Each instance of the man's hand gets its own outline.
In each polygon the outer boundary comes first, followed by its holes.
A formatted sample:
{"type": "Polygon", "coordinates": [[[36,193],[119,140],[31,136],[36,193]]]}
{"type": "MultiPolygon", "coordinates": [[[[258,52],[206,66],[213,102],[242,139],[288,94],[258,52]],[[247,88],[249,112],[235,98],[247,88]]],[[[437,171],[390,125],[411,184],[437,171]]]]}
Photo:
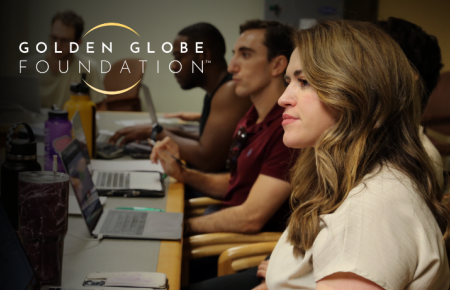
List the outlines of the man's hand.
{"type": "Polygon", "coordinates": [[[269,260],[264,260],[266,261],[261,262],[259,266],[258,267],[257,274],[256,274],[258,278],[266,279],[266,274],[269,262],[269,260]]]}
{"type": "Polygon", "coordinates": [[[182,182],[183,182],[182,173],[183,169],[181,165],[177,163],[175,158],[179,158],[179,148],[177,144],[169,137],[165,137],[162,141],[158,141],[154,146],[151,153],[150,157],[151,163],[157,163],[159,159],[166,174],[182,182]]]}
{"type": "Polygon", "coordinates": [[[258,267],[257,274],[256,274],[258,278],[260,278],[264,279],[264,280],[261,284],[251,290],[268,290],[265,280],[266,279],[266,274],[269,262],[269,260],[264,260],[266,261],[261,262],[259,266],[258,267]]]}
{"type": "Polygon", "coordinates": [[[264,280],[261,284],[251,290],[268,290],[267,286],[265,281],[264,280]]]}
{"type": "Polygon", "coordinates": [[[199,121],[201,117],[201,115],[200,113],[192,112],[179,112],[177,113],[165,113],[163,116],[166,118],[178,118],[185,121],[199,121]]]}
{"type": "Polygon", "coordinates": [[[121,137],[123,136],[123,139],[121,140],[120,145],[123,145],[130,142],[138,140],[145,140],[150,137],[152,130],[152,129],[151,125],[139,125],[137,126],[132,126],[123,128],[115,132],[115,134],[110,138],[108,142],[112,144],[116,144],[117,140],[121,137]]]}

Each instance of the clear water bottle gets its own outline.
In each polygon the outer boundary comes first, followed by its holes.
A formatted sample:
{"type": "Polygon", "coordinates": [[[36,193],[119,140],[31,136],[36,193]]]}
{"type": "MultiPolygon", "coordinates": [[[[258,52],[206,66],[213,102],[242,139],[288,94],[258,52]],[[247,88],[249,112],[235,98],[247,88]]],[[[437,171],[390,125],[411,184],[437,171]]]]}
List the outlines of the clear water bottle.
{"type": "Polygon", "coordinates": [[[35,137],[31,128],[25,123],[15,123],[9,130],[8,135],[7,133],[5,162],[1,165],[1,189],[0,200],[14,229],[18,231],[18,173],[26,171],[40,171],[41,167],[36,158],[36,144],[35,137]],[[22,139],[13,139],[15,131],[19,126],[23,126],[26,128],[28,135],[28,140],[22,139]]]}
{"type": "Polygon", "coordinates": [[[66,173],[62,162],[60,158],[59,153],[64,150],[71,141],[72,140],[71,135],[72,124],[68,119],[68,112],[61,110],[51,110],[48,114],[48,119],[45,123],[45,156],[44,171],[53,171],[53,155],[58,155],[58,172],[66,173]]]}

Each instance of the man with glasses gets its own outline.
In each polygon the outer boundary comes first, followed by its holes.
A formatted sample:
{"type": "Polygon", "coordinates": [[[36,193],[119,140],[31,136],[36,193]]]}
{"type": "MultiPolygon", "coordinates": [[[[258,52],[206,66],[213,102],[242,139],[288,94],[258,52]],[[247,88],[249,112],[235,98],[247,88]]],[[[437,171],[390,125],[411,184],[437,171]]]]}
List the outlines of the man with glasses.
{"type": "Polygon", "coordinates": [[[232,75],[236,86],[235,91],[239,97],[251,99],[253,105],[237,125],[227,164],[231,173],[215,174],[207,174],[181,166],[172,158],[180,156],[177,144],[168,137],[155,145],[151,157],[152,162],[160,160],[167,174],[193,187],[207,196],[224,201],[221,207],[207,209],[208,215],[186,219],[184,234],[193,234],[217,232],[255,233],[265,230],[282,230],[285,226],[279,217],[286,218],[286,211],[283,215],[279,210],[287,200],[290,193],[290,188],[287,177],[292,155],[282,142],[283,130],[281,125],[283,109],[277,105],[277,101],[285,89],[284,75],[293,47],[290,38],[293,28],[275,21],[251,20],[240,26],[241,34],[234,46],[234,56],[227,68],[232,75]]]}
{"type": "MultiPolygon", "coordinates": [[[[39,77],[39,89],[42,103],[42,107],[47,108],[54,104],[61,108],[70,97],[70,87],[71,83],[79,83],[81,80],[81,73],[87,73],[86,81],[94,87],[102,89],[103,87],[98,68],[94,60],[83,55],[75,54],[70,52],[70,43],[75,42],[80,46],[82,42],[82,35],[84,28],[84,23],[83,19],[72,11],[64,11],[56,14],[52,19],[52,23],[47,50],[46,54],[37,54],[28,58],[25,64],[27,68],[23,69],[22,73],[30,75],[35,75],[39,77]],[[86,71],[82,65],[79,73],[79,60],[90,72],[86,71]],[[46,62],[40,62],[36,70],[36,64],[43,59],[46,62]],[[37,69],[41,72],[48,71],[45,73],[39,73],[37,69]],[[55,50],[55,42],[57,50],[55,50]]],[[[90,93],[91,100],[96,103],[101,103],[106,96],[95,91],[91,90],[90,93]]],[[[76,49],[75,44],[72,49],[76,49]]]]}

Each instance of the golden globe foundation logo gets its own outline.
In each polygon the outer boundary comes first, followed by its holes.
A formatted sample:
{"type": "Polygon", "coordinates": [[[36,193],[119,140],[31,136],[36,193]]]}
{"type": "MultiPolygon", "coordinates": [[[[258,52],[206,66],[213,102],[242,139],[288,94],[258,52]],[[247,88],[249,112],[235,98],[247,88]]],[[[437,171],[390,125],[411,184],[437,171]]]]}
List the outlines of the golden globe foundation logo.
{"type": "MultiPolygon", "coordinates": [[[[129,87],[122,90],[110,91],[102,90],[94,87],[83,79],[84,83],[92,89],[100,93],[108,95],[115,95],[124,93],[132,89],[141,82],[142,78],[136,82],[136,83],[129,87]]],[[[124,28],[129,30],[136,34],[139,38],[141,36],[133,29],[126,25],[118,23],[111,22],[109,23],[104,23],[96,26],[89,30],[83,37],[87,35],[91,32],[99,28],[110,26],[115,26],[124,28]]],[[[36,69],[39,74],[47,73],[49,69],[49,65],[45,60],[41,60],[36,63],[36,69]],[[47,65],[46,71],[40,71],[37,66],[42,62],[47,65]]],[[[173,73],[179,73],[182,69],[182,65],[178,60],[174,60],[169,63],[169,70],[173,73]],[[171,68],[171,64],[176,61],[180,67],[178,71],[173,71],[171,68]]],[[[39,53],[45,53],[47,50],[47,44],[44,42],[40,42],[36,44],[36,51],[39,53]],[[43,45],[45,49],[38,49],[43,45]]],[[[161,47],[161,48],[164,53],[168,53],[172,52],[173,48],[172,44],[169,42],[164,42],[161,47]],[[166,49],[166,45],[171,48],[166,49]]],[[[29,51],[28,42],[22,42],[19,46],[20,53],[28,53],[29,51]]],[[[129,46],[132,53],[140,53],[139,42],[134,42],[129,46]]],[[[78,52],[79,46],[77,42],[70,42],[70,53],[72,54],[78,52]],[[73,45],[77,48],[73,50],[73,45]]],[[[194,66],[203,74],[203,59],[200,67],[192,59],[192,73],[194,73],[194,66]]],[[[195,45],[196,53],[203,53],[203,42],[196,42],[195,45]]],[[[181,42],[180,53],[188,53],[188,47],[187,42],[181,42]]],[[[109,46],[102,42],[102,53],[104,53],[105,49],[112,53],[112,41],[109,46]]],[[[95,53],[90,49],[93,49],[94,42],[87,42],[87,53],[95,53]]],[[[20,60],[19,68],[19,72],[22,73],[22,69],[27,67],[22,65],[22,62],[26,62],[28,60],[20,60]]],[[[79,73],[81,73],[81,65],[89,72],[90,70],[79,60],[79,73]]],[[[156,53],[150,49],[150,42],[147,42],[147,53],[156,53]]],[[[120,74],[124,68],[130,71],[125,59],[120,74]]],[[[59,59],[59,69],[60,73],[67,73],[68,69],[64,72],[61,71],[61,62],[59,59]]],[[[55,53],[61,53],[57,48],[57,42],[55,42],[55,53]]],[[[148,60],[139,60],[142,64],[142,67],[144,71],[144,64],[148,60]]],[[[157,60],[157,73],[159,73],[159,60],[157,60]]],[[[211,60],[206,60],[206,63],[211,63],[211,60]]],[[[101,60],[107,62],[111,68],[111,64],[105,60],[101,60]]],[[[90,62],[88,66],[90,69],[90,62]]],[[[106,72],[101,73],[108,73],[109,70],[106,72]]]]}

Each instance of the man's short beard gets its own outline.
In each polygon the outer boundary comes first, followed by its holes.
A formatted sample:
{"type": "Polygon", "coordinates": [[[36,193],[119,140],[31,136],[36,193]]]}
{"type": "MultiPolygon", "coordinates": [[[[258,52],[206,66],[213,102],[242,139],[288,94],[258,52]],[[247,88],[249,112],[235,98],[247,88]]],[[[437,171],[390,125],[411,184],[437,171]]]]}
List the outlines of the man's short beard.
{"type": "Polygon", "coordinates": [[[195,72],[191,78],[190,78],[188,82],[179,86],[184,90],[189,90],[198,87],[200,84],[200,80],[202,77],[202,73],[198,72],[195,72]]]}
{"type": "Polygon", "coordinates": [[[182,89],[184,90],[188,90],[198,87],[198,85],[194,82],[190,81],[192,82],[190,82],[186,84],[181,86],[182,89]]]}

